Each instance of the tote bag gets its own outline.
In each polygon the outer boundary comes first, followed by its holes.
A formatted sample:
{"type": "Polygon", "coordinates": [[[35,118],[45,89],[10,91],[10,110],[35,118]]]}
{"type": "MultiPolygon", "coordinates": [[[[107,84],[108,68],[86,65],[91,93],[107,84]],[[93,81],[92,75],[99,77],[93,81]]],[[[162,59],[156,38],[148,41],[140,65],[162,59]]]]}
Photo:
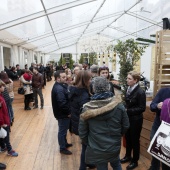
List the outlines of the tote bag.
{"type": "Polygon", "coordinates": [[[19,87],[21,88],[18,88],[18,94],[20,94],[24,95],[25,93],[25,91],[23,87],[19,87]]]}
{"type": "Polygon", "coordinates": [[[1,126],[0,131],[0,138],[5,138],[7,135],[7,131],[3,128],[1,126]]]}
{"type": "Polygon", "coordinates": [[[154,136],[150,143],[150,145],[148,149],[148,153],[149,153],[157,159],[159,160],[165,164],[170,167],[170,124],[166,122],[162,121],[161,125],[160,126],[154,136]]]}

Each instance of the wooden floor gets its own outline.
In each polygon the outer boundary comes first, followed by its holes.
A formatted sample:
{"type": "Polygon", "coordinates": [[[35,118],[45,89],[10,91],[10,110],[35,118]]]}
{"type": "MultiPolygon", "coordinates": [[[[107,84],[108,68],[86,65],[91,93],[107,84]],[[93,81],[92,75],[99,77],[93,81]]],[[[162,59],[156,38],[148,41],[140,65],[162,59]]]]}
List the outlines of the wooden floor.
{"type": "MultiPolygon", "coordinates": [[[[7,164],[7,170],[78,170],[79,167],[81,147],[79,138],[77,136],[68,134],[68,141],[72,143],[73,147],[69,149],[73,152],[73,155],[67,156],[59,154],[59,148],[58,144],[57,135],[58,127],[57,122],[53,116],[51,105],[51,89],[53,85],[54,81],[52,81],[47,83],[47,86],[43,89],[43,93],[45,101],[45,105],[43,110],[39,109],[28,111],[24,111],[23,104],[14,104],[13,106],[15,114],[15,120],[14,124],[11,129],[11,143],[14,149],[19,153],[19,157],[11,157],[6,155],[6,153],[0,153],[0,162],[3,162],[7,164]]],[[[138,168],[135,170],[147,170],[149,166],[150,162],[149,160],[141,156],[140,159],[138,168]]],[[[123,157],[125,150],[123,146],[122,147],[120,157],[123,157]]],[[[125,170],[128,164],[123,164],[123,170],[125,170]]]]}

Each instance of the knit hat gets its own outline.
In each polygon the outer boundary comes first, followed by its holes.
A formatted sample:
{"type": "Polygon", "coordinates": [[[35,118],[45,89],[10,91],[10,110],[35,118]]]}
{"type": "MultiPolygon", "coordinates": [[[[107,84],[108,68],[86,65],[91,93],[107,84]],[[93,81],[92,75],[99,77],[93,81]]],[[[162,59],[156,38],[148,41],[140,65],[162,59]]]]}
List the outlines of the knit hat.
{"type": "Polygon", "coordinates": [[[108,80],[104,77],[95,77],[93,81],[93,89],[94,93],[101,93],[105,92],[110,91],[110,85],[108,80]]]}
{"type": "Polygon", "coordinates": [[[23,76],[26,81],[30,81],[32,79],[32,75],[28,73],[24,73],[23,76]]]}
{"type": "Polygon", "coordinates": [[[98,69],[99,67],[97,65],[93,64],[90,68],[91,72],[94,73],[98,73],[98,69]]]}

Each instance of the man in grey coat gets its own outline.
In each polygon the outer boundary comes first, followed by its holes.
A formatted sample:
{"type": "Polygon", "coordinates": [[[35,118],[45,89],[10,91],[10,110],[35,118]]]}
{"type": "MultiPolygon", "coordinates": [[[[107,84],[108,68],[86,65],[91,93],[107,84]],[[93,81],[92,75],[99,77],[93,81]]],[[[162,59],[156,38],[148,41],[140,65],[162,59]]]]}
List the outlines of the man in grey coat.
{"type": "Polygon", "coordinates": [[[129,126],[129,122],[127,114],[125,109],[121,101],[121,96],[114,96],[113,98],[113,93],[109,91],[109,83],[107,79],[103,77],[94,77],[93,89],[95,94],[91,97],[91,101],[87,103],[83,106],[83,110],[80,117],[79,130],[79,135],[83,143],[87,145],[86,154],[86,164],[94,164],[97,166],[97,170],[108,170],[108,161],[114,170],[122,170],[119,157],[121,146],[121,137],[125,133],[129,126]]]}

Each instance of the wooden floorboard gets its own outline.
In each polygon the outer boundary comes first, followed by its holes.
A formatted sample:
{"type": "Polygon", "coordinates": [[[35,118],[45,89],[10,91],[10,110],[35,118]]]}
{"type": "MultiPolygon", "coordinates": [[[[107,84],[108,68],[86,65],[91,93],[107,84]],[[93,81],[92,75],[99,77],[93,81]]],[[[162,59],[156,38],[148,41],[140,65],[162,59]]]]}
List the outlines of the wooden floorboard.
{"type": "MultiPolygon", "coordinates": [[[[58,125],[56,119],[54,118],[51,106],[51,89],[53,85],[54,81],[52,81],[47,83],[47,85],[43,91],[44,98],[45,102],[44,105],[45,105],[43,110],[39,109],[33,109],[30,111],[24,111],[24,103],[15,103],[13,106],[15,114],[15,121],[11,129],[11,143],[14,149],[19,153],[19,157],[10,157],[5,153],[0,153],[0,162],[3,162],[7,164],[7,170],[78,170],[79,166],[81,149],[81,144],[80,139],[76,136],[68,133],[68,141],[74,145],[70,149],[73,153],[73,155],[66,156],[59,153],[58,138],[57,140],[58,125]]],[[[135,170],[147,170],[149,166],[150,162],[147,158],[140,156],[139,166],[135,170]]],[[[125,149],[122,145],[120,157],[123,157],[125,153],[125,149]]],[[[122,166],[123,170],[125,170],[128,164],[123,164],[122,166]]],[[[112,168],[109,165],[109,170],[112,168]]]]}

